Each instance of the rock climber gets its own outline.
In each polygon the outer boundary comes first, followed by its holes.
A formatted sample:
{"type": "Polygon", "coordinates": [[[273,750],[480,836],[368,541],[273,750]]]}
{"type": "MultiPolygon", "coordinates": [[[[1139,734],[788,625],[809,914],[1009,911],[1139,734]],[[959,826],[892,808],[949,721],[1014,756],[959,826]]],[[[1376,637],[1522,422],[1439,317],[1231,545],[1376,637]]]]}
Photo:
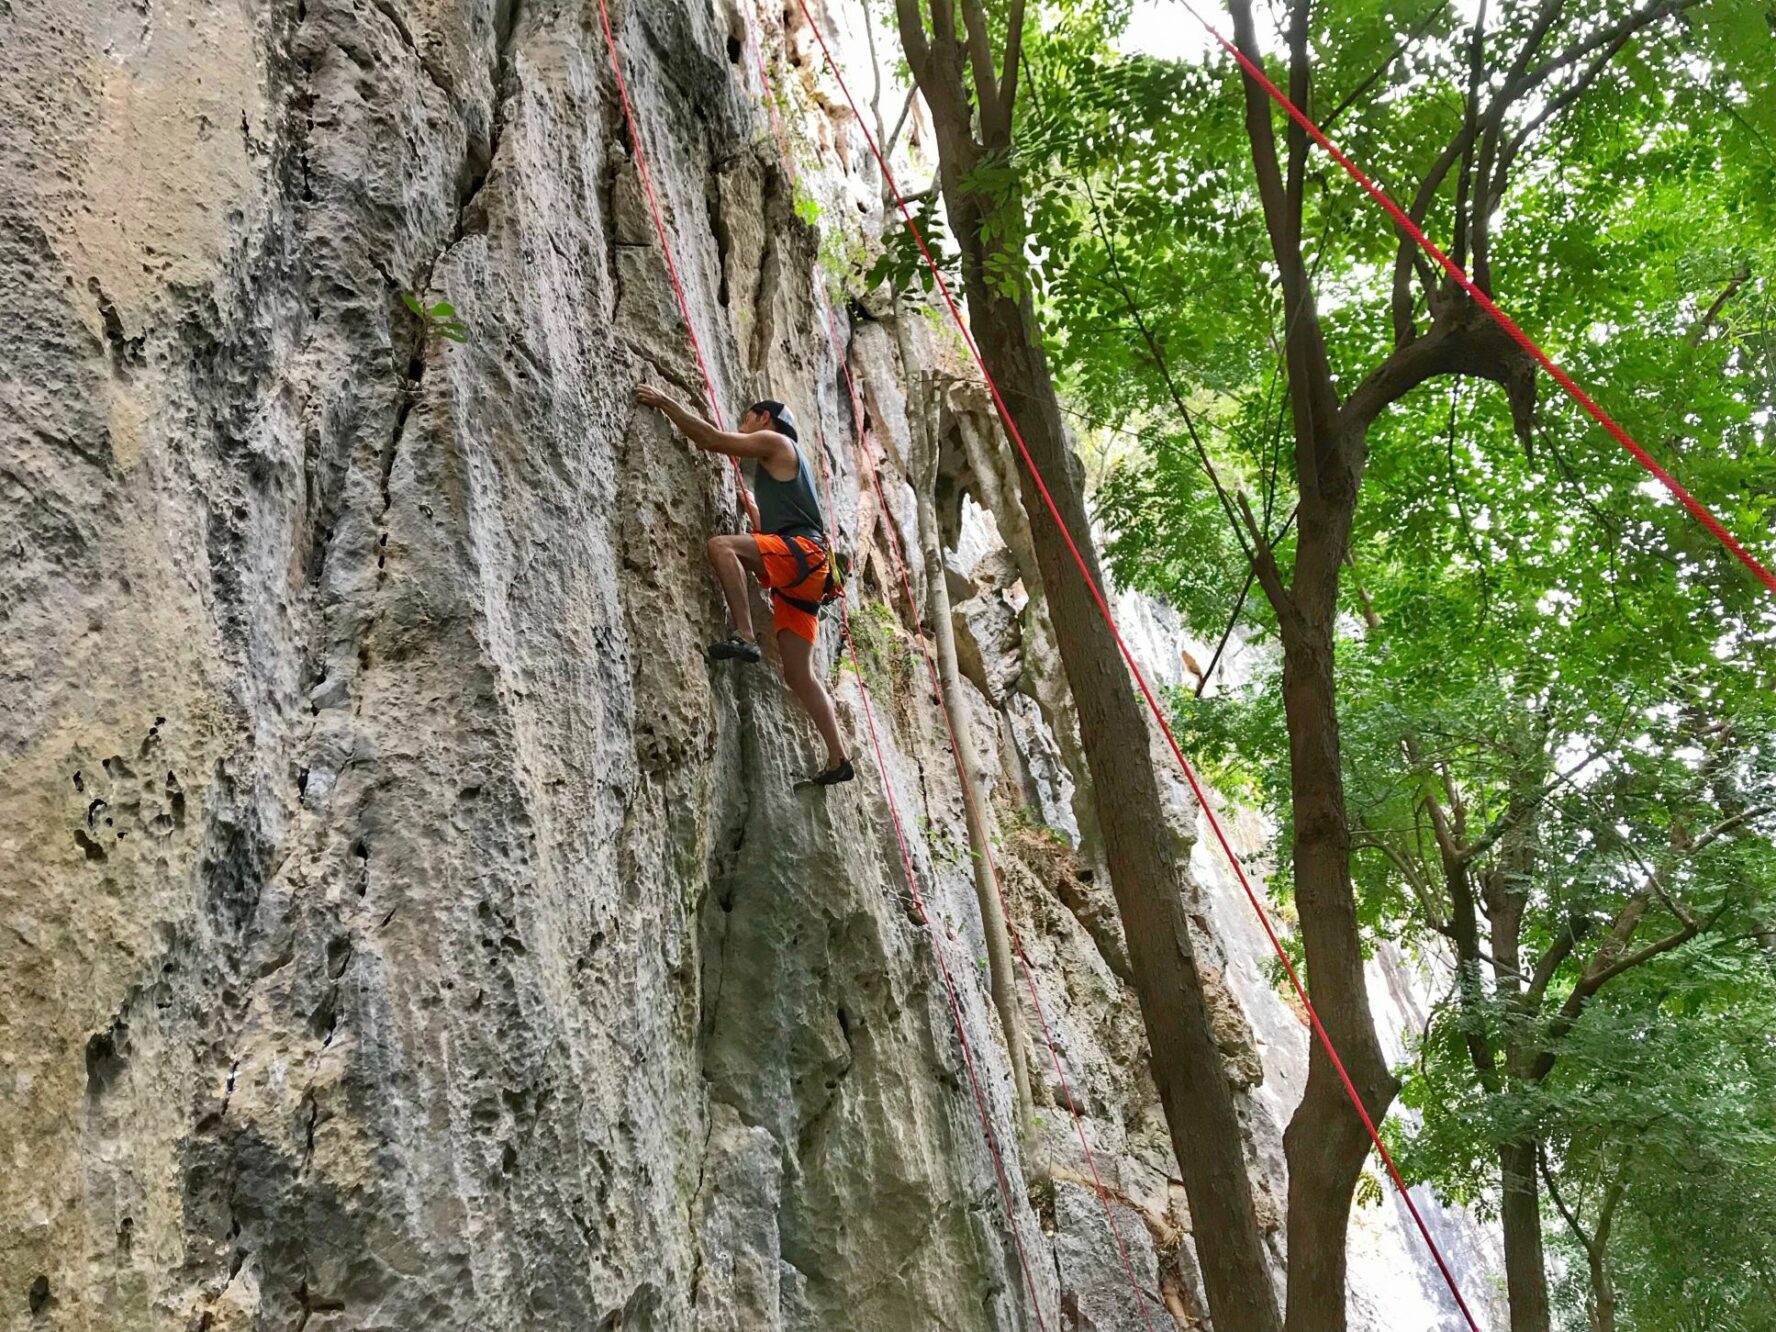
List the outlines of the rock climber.
{"type": "Polygon", "coordinates": [[[828,786],[852,780],[855,774],[838,726],[833,700],[813,668],[818,613],[830,579],[825,525],[808,463],[800,448],[792,412],[775,399],[758,401],[741,416],[738,431],[722,431],[659,390],[644,384],[635,389],[636,401],[659,410],[696,448],[754,462],[751,492],[742,484],[740,493],[753,533],[712,536],[706,554],[723,590],[735,632],[708,647],[709,658],[755,663],[761,660],[744,576],[750,571],[772,595],[772,626],[777,638],[785,679],[819,730],[827,746],[827,767],[809,780],[815,785],[828,786]]]}

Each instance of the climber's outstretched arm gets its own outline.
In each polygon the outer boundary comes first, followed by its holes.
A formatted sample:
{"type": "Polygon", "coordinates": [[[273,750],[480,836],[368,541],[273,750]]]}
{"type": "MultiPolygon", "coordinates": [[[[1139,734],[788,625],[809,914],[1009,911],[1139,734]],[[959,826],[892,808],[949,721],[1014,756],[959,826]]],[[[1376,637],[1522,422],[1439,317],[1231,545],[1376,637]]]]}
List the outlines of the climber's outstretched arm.
{"type": "Polygon", "coordinates": [[[648,385],[639,385],[635,390],[637,401],[662,411],[679,431],[700,449],[739,458],[749,458],[794,467],[793,447],[785,437],[769,429],[745,432],[723,431],[691,412],[669,396],[648,385]]]}

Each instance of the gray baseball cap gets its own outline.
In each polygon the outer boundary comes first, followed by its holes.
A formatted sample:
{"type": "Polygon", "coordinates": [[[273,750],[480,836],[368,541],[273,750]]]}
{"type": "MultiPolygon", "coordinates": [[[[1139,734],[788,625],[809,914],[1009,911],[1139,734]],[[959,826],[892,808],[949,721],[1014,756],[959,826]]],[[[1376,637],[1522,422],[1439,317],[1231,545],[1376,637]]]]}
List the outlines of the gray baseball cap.
{"type": "Polygon", "coordinates": [[[792,411],[780,401],[766,399],[756,402],[747,410],[762,412],[770,418],[776,428],[791,439],[800,442],[792,411]]]}

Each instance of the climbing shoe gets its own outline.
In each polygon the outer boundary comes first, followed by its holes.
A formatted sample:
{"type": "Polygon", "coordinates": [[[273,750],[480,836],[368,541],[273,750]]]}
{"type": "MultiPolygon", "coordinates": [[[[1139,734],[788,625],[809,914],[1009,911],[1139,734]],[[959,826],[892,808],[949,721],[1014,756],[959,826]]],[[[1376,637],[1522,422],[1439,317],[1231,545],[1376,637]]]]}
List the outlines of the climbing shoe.
{"type": "Polygon", "coordinates": [[[811,779],[812,784],[820,786],[830,786],[854,780],[855,772],[851,761],[847,758],[835,766],[819,773],[811,779]]]}
{"type": "Polygon", "coordinates": [[[761,660],[762,654],[759,644],[741,638],[736,635],[731,635],[725,639],[709,645],[707,656],[712,660],[732,659],[755,664],[761,660]]]}

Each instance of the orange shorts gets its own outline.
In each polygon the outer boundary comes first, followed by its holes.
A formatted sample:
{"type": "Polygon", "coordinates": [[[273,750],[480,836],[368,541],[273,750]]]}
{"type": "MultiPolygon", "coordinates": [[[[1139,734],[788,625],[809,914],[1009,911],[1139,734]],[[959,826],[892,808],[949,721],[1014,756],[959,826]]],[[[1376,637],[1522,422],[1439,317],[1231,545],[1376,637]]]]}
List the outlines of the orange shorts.
{"type": "Polygon", "coordinates": [[[773,632],[788,631],[813,644],[817,636],[817,616],[787,602],[782,593],[818,604],[825,590],[827,554],[819,542],[803,537],[784,538],[776,535],[754,533],[753,539],[764,566],[760,583],[772,592],[773,632]],[[799,578],[797,561],[790,551],[788,541],[796,541],[808,558],[808,572],[799,578]]]}

